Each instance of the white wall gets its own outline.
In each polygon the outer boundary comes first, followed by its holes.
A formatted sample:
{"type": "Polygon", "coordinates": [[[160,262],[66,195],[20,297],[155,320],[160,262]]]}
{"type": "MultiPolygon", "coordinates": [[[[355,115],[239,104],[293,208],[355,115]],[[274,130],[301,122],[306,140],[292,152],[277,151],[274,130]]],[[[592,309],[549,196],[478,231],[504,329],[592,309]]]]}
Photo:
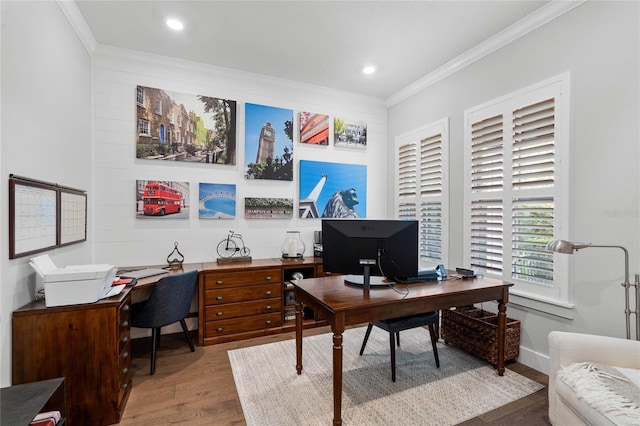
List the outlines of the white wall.
{"type": "MultiPolygon", "coordinates": [[[[24,2],[2,1],[1,12],[2,29],[1,44],[2,60],[1,83],[2,91],[1,98],[0,167],[1,227],[3,236],[0,247],[1,270],[0,275],[0,312],[1,352],[0,386],[11,385],[11,312],[34,299],[35,292],[35,278],[26,258],[8,260],[8,240],[6,232],[8,228],[8,175],[13,174],[56,183],[71,187],[90,190],[92,185],[91,102],[91,59],[56,2],[24,2]]],[[[91,262],[91,244],[88,242],[49,252],[55,262],[62,264],[91,262]]]]}
{"type": "Polygon", "coordinates": [[[242,234],[253,258],[280,257],[280,245],[287,230],[300,230],[307,249],[306,254],[311,256],[313,231],[320,229],[320,219],[290,219],[280,220],[244,219],[244,197],[292,198],[297,213],[299,160],[309,160],[367,165],[367,218],[385,218],[387,185],[385,178],[387,169],[385,138],[386,133],[385,108],[383,100],[245,73],[110,48],[99,48],[94,57],[93,76],[95,169],[93,194],[100,194],[92,197],[95,260],[119,265],[164,264],[176,241],[187,262],[209,262],[217,259],[216,246],[231,229],[242,234]],[[237,101],[238,135],[237,166],[139,160],[135,159],[136,121],[135,93],[137,84],[179,93],[210,96],[237,101]],[[294,181],[244,180],[244,102],[294,110],[294,181]],[[365,151],[337,147],[304,146],[298,143],[298,115],[301,110],[367,122],[368,147],[365,151]],[[189,219],[135,219],[135,183],[137,179],[189,181],[192,206],[189,219]],[[199,182],[237,184],[237,218],[230,220],[200,220],[197,211],[199,182]]]}
{"type": "MultiPolygon", "coordinates": [[[[387,141],[392,141],[398,135],[445,117],[450,117],[451,148],[450,153],[450,258],[452,267],[463,265],[462,253],[463,195],[463,116],[464,110],[568,71],[571,75],[570,124],[570,220],[568,232],[570,240],[627,246],[631,255],[631,272],[639,271],[640,241],[640,214],[638,161],[640,157],[639,104],[640,84],[639,4],[635,2],[587,2],[477,62],[388,109],[387,141]]],[[[546,372],[547,336],[551,330],[569,330],[624,337],[624,292],[620,285],[625,277],[622,251],[594,249],[583,251],[569,258],[571,298],[575,306],[573,321],[509,304],[508,315],[522,321],[521,362],[546,372]]]]}

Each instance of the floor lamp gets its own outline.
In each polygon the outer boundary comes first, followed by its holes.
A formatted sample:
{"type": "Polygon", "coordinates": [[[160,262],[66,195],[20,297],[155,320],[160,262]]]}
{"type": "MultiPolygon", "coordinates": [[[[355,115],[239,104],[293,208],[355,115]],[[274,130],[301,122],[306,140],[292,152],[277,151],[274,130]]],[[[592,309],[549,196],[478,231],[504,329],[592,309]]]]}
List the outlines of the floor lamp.
{"type": "Polygon", "coordinates": [[[626,338],[630,340],[630,317],[632,313],[635,315],[636,321],[636,340],[640,340],[640,292],[638,291],[640,287],[640,275],[635,273],[635,280],[634,284],[630,284],[629,279],[629,257],[627,249],[625,247],[614,245],[594,245],[590,243],[575,243],[557,239],[549,242],[546,247],[548,251],[566,254],[572,254],[581,249],[593,247],[600,248],[619,248],[624,252],[625,260],[625,279],[622,285],[625,289],[625,306],[626,328],[626,338]],[[630,298],[629,291],[630,287],[635,287],[635,310],[630,311],[630,298]]]}

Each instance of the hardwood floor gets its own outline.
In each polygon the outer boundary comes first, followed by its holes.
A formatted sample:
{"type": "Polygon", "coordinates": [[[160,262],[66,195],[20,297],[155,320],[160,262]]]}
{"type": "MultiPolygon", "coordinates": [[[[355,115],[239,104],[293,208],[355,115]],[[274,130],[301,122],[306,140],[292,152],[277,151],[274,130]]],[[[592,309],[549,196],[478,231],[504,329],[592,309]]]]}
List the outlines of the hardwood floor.
{"type": "MultiPolygon", "coordinates": [[[[131,367],[134,373],[133,386],[120,426],[177,425],[246,425],[235,385],[227,352],[228,350],[295,338],[293,332],[241,341],[196,348],[195,353],[191,353],[182,334],[163,335],[158,353],[155,375],[149,376],[150,356],[150,339],[135,339],[132,344],[133,359],[131,367]]],[[[516,362],[506,365],[511,369],[542,384],[545,388],[529,396],[462,423],[463,426],[506,425],[548,426],[547,376],[516,362]]],[[[329,332],[328,326],[305,331],[305,336],[329,332]]]]}

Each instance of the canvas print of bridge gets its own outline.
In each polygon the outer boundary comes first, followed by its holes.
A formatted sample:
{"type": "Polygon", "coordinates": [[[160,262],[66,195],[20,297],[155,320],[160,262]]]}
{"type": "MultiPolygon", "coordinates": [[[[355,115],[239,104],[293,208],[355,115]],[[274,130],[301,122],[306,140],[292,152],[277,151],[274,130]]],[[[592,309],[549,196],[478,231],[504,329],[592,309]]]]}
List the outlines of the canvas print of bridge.
{"type": "Polygon", "coordinates": [[[207,183],[199,183],[199,219],[232,219],[236,217],[236,184],[207,183]]]}
{"type": "Polygon", "coordinates": [[[136,158],[152,160],[179,161],[191,163],[236,165],[236,101],[221,99],[209,96],[184,94],[151,87],[137,86],[136,93],[136,109],[137,113],[136,134],[136,158]]]}

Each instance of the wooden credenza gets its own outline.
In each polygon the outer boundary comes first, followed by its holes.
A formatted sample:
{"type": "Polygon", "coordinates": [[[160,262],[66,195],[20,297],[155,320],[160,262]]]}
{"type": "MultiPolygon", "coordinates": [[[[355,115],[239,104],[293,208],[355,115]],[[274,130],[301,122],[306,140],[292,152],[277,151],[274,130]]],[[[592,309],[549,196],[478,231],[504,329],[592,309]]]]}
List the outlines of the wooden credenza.
{"type": "Polygon", "coordinates": [[[46,308],[42,301],[33,302],[13,312],[12,343],[12,381],[14,385],[61,377],[66,377],[67,411],[67,426],[108,425],[120,422],[131,388],[132,378],[130,367],[130,315],[131,297],[129,289],[125,289],[119,296],[88,304],[46,308]]]}
{"type": "MultiPolygon", "coordinates": [[[[288,282],[294,272],[301,272],[306,278],[318,276],[321,266],[321,259],[313,258],[307,258],[299,260],[262,259],[245,262],[221,264],[217,263],[203,263],[199,279],[199,345],[207,345],[234,341],[293,330],[295,325],[288,313],[293,305],[287,305],[288,291],[288,282]]],[[[307,326],[315,326],[314,318],[309,318],[307,326]]]]}

